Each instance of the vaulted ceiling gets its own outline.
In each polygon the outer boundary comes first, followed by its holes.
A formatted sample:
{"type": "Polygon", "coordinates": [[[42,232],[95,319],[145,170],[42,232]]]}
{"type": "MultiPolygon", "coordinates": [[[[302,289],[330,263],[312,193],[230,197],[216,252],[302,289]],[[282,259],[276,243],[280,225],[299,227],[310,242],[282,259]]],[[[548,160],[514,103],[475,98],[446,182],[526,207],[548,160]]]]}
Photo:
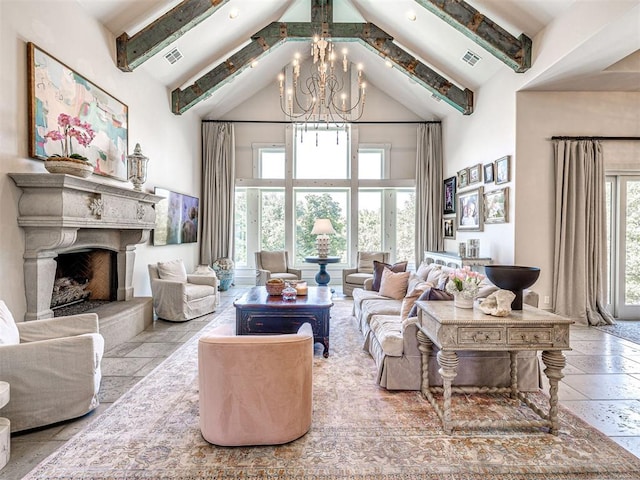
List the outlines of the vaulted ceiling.
{"type": "Polygon", "coordinates": [[[118,38],[116,60],[119,68],[133,76],[140,70],[167,86],[171,109],[178,115],[192,108],[202,117],[219,118],[273,81],[298,50],[307,50],[307,43],[300,43],[324,27],[340,49],[343,43],[348,47],[351,61],[364,63],[367,81],[424,119],[441,118],[455,109],[463,114],[473,114],[475,93],[503,69],[513,75],[523,75],[541,56],[532,40],[556,25],[570,25],[575,11],[576,22],[574,35],[582,35],[580,45],[530,78],[526,88],[548,90],[593,90],[640,91],[640,0],[597,0],[601,3],[622,3],[629,13],[592,32],[580,31],[580,14],[585,15],[583,0],[331,0],[76,0],[118,38]],[[164,57],[176,49],[183,58],[172,64],[164,57]],[[461,59],[470,53],[480,58],[473,67],[461,59]],[[333,20],[324,23],[328,4],[333,20]]]}

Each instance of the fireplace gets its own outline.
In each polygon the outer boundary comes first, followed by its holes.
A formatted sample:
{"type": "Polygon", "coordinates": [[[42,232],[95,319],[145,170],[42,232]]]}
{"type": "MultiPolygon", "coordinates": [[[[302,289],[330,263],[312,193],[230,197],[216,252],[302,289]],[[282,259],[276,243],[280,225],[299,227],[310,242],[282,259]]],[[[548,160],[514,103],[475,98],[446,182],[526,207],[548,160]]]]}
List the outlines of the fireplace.
{"type": "MultiPolygon", "coordinates": [[[[66,312],[62,307],[78,304],[84,304],[87,310],[97,304],[104,303],[117,300],[117,265],[115,253],[104,249],[84,249],[64,254],[59,254],[56,260],[57,264],[51,301],[51,307],[57,317],[60,312],[66,312]]],[[[86,309],[82,306],[77,306],[74,311],[82,311],[86,309]]]]}
{"type": "MultiPolygon", "coordinates": [[[[61,275],[59,268],[70,271],[69,263],[74,264],[87,252],[101,252],[94,255],[104,263],[102,273],[96,273],[97,266],[85,266],[85,274],[75,275],[75,282],[81,285],[94,280],[89,280],[86,269],[90,270],[98,277],[107,277],[104,269],[109,270],[107,284],[99,287],[100,295],[120,302],[133,300],[133,272],[136,244],[146,242],[155,223],[155,211],[153,207],[162,197],[113,185],[63,174],[37,173],[9,173],[10,177],[23,192],[20,198],[18,223],[25,231],[24,274],[27,308],[24,320],[29,320],[53,317],[52,298],[56,281],[61,275]]],[[[91,284],[89,298],[96,287],[91,284]]]]}

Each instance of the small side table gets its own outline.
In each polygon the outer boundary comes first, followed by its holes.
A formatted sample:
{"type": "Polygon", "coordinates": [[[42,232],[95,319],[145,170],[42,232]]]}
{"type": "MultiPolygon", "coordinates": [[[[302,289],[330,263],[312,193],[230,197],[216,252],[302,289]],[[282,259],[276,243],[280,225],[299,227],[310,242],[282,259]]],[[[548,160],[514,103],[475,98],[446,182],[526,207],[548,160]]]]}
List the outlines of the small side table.
{"type": "Polygon", "coordinates": [[[334,256],[323,257],[313,256],[305,257],[305,262],[310,263],[315,263],[319,265],[319,272],[315,275],[315,279],[316,283],[320,286],[327,286],[330,281],[330,276],[326,269],[326,265],[330,263],[337,263],[340,261],[340,257],[334,256]]]}
{"type": "MultiPolygon", "coordinates": [[[[10,420],[6,418],[0,417],[0,470],[8,463],[10,456],[10,420]]],[[[0,380],[0,409],[6,405],[7,405],[10,399],[10,384],[0,380]]]]}

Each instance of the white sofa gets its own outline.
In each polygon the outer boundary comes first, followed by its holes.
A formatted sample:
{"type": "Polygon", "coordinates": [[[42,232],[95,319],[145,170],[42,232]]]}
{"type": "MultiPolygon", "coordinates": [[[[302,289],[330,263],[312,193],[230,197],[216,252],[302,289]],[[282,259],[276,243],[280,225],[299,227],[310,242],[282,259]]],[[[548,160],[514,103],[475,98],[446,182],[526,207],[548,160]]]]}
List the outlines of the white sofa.
{"type": "Polygon", "coordinates": [[[34,428],[82,416],[99,406],[98,394],[101,380],[101,361],[104,349],[104,339],[98,332],[98,316],[94,312],[64,317],[15,323],[4,303],[0,301],[0,380],[10,383],[10,401],[2,410],[2,416],[10,419],[12,432],[34,428]]]}
{"type": "MultiPolygon", "coordinates": [[[[422,365],[421,357],[416,336],[417,332],[417,317],[401,318],[403,300],[394,300],[367,289],[371,287],[371,282],[367,281],[364,288],[356,288],[353,292],[353,312],[363,336],[363,347],[373,358],[377,367],[377,384],[390,390],[420,390],[422,365]]],[[[471,385],[506,386],[510,385],[509,355],[504,352],[460,352],[458,374],[453,385],[471,385]]],[[[518,356],[518,368],[519,388],[523,391],[534,391],[540,387],[540,371],[536,352],[520,352],[518,356]]],[[[423,265],[412,276],[415,282],[416,276],[434,286],[442,286],[452,268],[435,264],[423,265]]],[[[430,385],[441,385],[436,356],[438,349],[434,348],[429,363],[430,385]]],[[[480,297],[484,297],[498,289],[485,279],[481,286],[480,297]]],[[[538,299],[536,292],[526,291],[524,298],[524,302],[537,307],[538,299]]]]}

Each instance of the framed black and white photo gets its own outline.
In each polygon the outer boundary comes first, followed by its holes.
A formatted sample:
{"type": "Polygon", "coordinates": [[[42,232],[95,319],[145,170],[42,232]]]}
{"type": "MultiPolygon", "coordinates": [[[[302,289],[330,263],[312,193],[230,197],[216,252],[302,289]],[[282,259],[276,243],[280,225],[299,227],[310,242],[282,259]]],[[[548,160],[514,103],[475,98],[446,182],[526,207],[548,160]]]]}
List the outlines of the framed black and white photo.
{"type": "Polygon", "coordinates": [[[510,169],[509,156],[505,156],[495,161],[495,183],[498,184],[508,183],[510,180],[510,169]]]}
{"type": "Polygon", "coordinates": [[[457,194],[457,230],[474,231],[482,231],[483,227],[483,186],[478,188],[457,194]]]}
{"type": "Polygon", "coordinates": [[[509,187],[491,191],[484,194],[484,222],[488,224],[504,223],[508,223],[508,207],[509,187]]]}
{"type": "Polygon", "coordinates": [[[480,164],[478,164],[473,166],[468,169],[468,183],[469,185],[477,183],[481,181],[482,175],[482,168],[480,164]]]}
{"type": "Polygon", "coordinates": [[[468,181],[468,169],[463,169],[457,172],[457,187],[459,188],[463,188],[467,186],[468,186],[469,182],[468,181]]]}
{"type": "Polygon", "coordinates": [[[484,183],[486,184],[495,182],[494,181],[494,163],[488,163],[483,166],[484,174],[484,183]]]}
{"type": "Polygon", "coordinates": [[[443,235],[445,239],[454,239],[455,237],[455,218],[451,217],[453,218],[444,218],[443,221],[443,235]]]}
{"type": "Polygon", "coordinates": [[[456,176],[444,179],[444,203],[443,214],[452,214],[456,212],[455,206],[456,194],[456,176]]]}

